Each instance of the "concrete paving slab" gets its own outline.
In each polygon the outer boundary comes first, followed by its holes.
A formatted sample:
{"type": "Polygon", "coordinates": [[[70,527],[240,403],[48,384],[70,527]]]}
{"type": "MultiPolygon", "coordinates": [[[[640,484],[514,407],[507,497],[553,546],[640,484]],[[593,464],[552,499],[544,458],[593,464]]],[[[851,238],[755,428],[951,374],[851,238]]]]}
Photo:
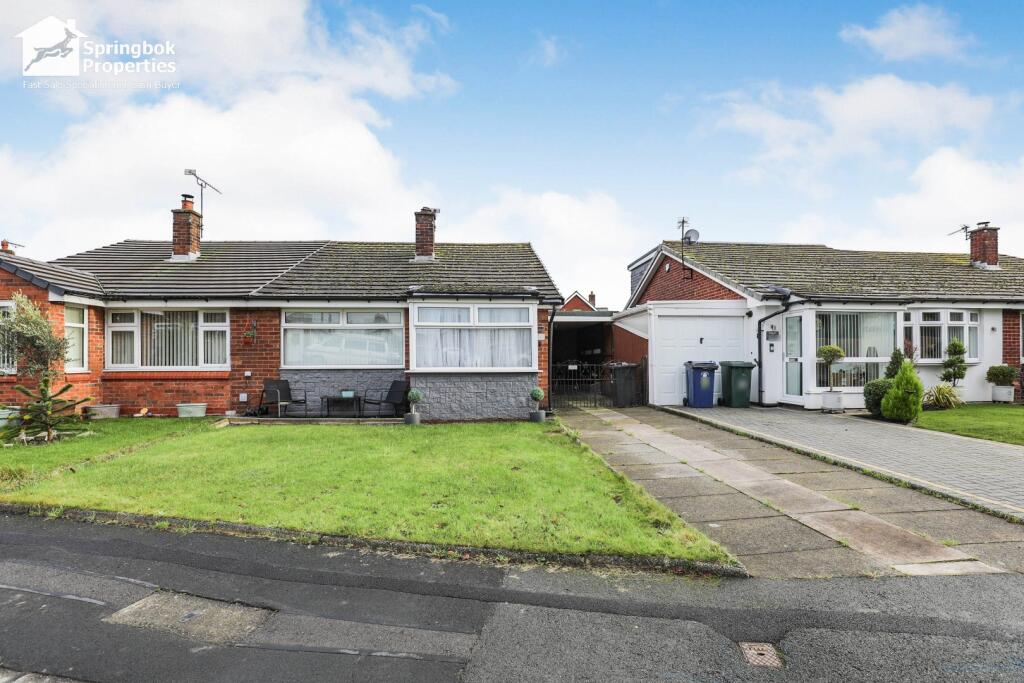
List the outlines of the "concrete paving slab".
{"type": "Polygon", "coordinates": [[[971,558],[965,554],[952,548],[941,545],[862,511],[850,510],[835,512],[822,512],[796,516],[797,520],[830,538],[842,540],[852,548],[868,555],[880,562],[890,565],[963,560],[971,558]]]}
{"type": "Polygon", "coordinates": [[[764,578],[818,578],[897,575],[894,570],[852,549],[843,547],[828,548],[778,553],[771,553],[737,556],[752,576],[764,578]]]}
{"type": "Polygon", "coordinates": [[[997,542],[993,543],[965,544],[956,548],[971,556],[976,557],[991,566],[1000,568],[1005,570],[1024,573],[1024,542],[997,542]]]}
{"type": "Polygon", "coordinates": [[[1013,541],[1024,541],[1024,525],[1013,523],[972,510],[962,509],[961,510],[895,513],[878,515],[884,520],[940,541],[954,541],[958,543],[975,543],[1013,541]]]}
{"type": "Polygon", "coordinates": [[[789,459],[796,457],[791,451],[750,440],[747,446],[740,448],[716,448],[717,451],[737,460],[750,461],[789,459]]]}
{"type": "Polygon", "coordinates": [[[685,520],[690,522],[731,520],[778,516],[779,512],[754,500],[742,493],[723,494],[694,497],[672,498],[659,498],[661,502],[681,516],[685,520]]]}
{"type": "Polygon", "coordinates": [[[898,486],[878,481],[879,487],[875,488],[847,489],[829,490],[830,496],[872,514],[940,510],[963,510],[962,506],[936,497],[898,486]]]}
{"type": "Polygon", "coordinates": [[[163,630],[197,640],[219,643],[239,642],[264,623],[271,613],[267,610],[177,593],[161,591],[153,594],[114,613],[102,620],[108,623],[163,630]]]}
{"type": "Polygon", "coordinates": [[[652,453],[635,454],[631,453],[618,453],[602,454],[602,456],[609,465],[637,465],[670,464],[680,462],[679,458],[663,452],[652,449],[652,453]]]}
{"type": "Polygon", "coordinates": [[[645,465],[631,465],[615,466],[614,468],[635,481],[642,482],[646,480],[693,477],[701,476],[700,472],[686,465],[679,463],[673,464],[645,465]]]}
{"type": "Polygon", "coordinates": [[[774,474],[811,473],[819,473],[842,472],[843,469],[815,459],[803,456],[790,456],[764,460],[747,460],[749,464],[774,474]]]}
{"type": "Polygon", "coordinates": [[[840,547],[837,542],[786,516],[716,522],[707,522],[693,523],[696,527],[715,540],[723,544],[732,552],[737,555],[773,553],[834,547],[840,547]]]}
{"type": "Polygon", "coordinates": [[[976,560],[969,560],[958,562],[943,562],[899,565],[894,565],[894,569],[910,576],[944,576],[1001,573],[1004,571],[976,560]]]}
{"type": "Polygon", "coordinates": [[[845,490],[861,488],[877,488],[879,480],[871,477],[847,470],[818,473],[817,472],[786,474],[779,475],[784,478],[813,490],[826,491],[843,489],[845,490]]]}
{"type": "Polygon", "coordinates": [[[641,441],[637,440],[614,446],[609,452],[613,454],[653,454],[661,451],[641,441]]]}
{"type": "Polygon", "coordinates": [[[681,497],[732,494],[737,493],[736,489],[705,475],[694,477],[648,480],[643,483],[644,488],[652,495],[659,499],[665,497],[681,497]]]}
{"type": "Polygon", "coordinates": [[[681,461],[692,464],[698,464],[706,462],[715,461],[729,460],[728,456],[722,454],[718,452],[690,443],[683,442],[678,444],[657,446],[662,452],[671,455],[681,461]]]}
{"type": "Polygon", "coordinates": [[[249,635],[245,642],[254,644],[296,646],[357,650],[384,651],[400,655],[431,655],[449,657],[468,658],[478,638],[473,634],[437,631],[330,619],[315,616],[277,613],[271,616],[263,626],[249,635]]]}
{"type": "Polygon", "coordinates": [[[833,511],[849,509],[849,506],[784,479],[769,479],[760,481],[737,483],[733,485],[740,491],[758,500],[771,505],[787,514],[794,515],[802,513],[833,511]]]}
{"type": "Polygon", "coordinates": [[[742,462],[727,460],[702,463],[700,467],[704,472],[730,485],[770,479],[777,479],[777,477],[758,468],[742,462]]]}

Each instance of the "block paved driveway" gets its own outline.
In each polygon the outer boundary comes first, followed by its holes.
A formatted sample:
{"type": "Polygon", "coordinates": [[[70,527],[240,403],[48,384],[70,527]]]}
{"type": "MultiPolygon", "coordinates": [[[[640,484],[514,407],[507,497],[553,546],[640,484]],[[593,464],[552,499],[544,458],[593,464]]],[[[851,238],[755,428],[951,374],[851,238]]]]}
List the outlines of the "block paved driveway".
{"type": "Polygon", "coordinates": [[[593,409],[565,414],[563,418],[614,469],[635,481],[670,509],[733,552],[754,576],[776,578],[807,578],[851,576],[978,574],[996,572],[1024,572],[1024,526],[772,445],[675,415],[648,408],[615,410],[593,409]]]}
{"type": "Polygon", "coordinates": [[[717,407],[704,410],[680,407],[675,409],[702,419],[800,449],[818,453],[836,461],[885,474],[1024,521],[1024,447],[1015,446],[871,420],[851,415],[828,415],[811,411],[781,408],[754,408],[744,409],[717,407]]]}

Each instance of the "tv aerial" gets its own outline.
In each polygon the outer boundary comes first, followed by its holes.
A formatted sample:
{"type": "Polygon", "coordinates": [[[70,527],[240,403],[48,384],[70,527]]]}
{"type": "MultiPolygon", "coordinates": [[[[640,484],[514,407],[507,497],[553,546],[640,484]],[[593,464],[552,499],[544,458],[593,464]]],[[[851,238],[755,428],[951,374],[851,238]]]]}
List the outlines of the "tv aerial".
{"type": "Polygon", "coordinates": [[[684,216],[677,221],[677,224],[682,233],[681,241],[683,246],[695,244],[699,239],[700,236],[698,231],[692,228],[688,229],[689,219],[684,216]]]}
{"type": "Polygon", "coordinates": [[[207,181],[197,175],[196,169],[191,169],[187,168],[183,170],[185,175],[194,177],[200,188],[200,224],[201,226],[204,215],[204,189],[209,188],[221,195],[223,194],[220,190],[207,181]]]}

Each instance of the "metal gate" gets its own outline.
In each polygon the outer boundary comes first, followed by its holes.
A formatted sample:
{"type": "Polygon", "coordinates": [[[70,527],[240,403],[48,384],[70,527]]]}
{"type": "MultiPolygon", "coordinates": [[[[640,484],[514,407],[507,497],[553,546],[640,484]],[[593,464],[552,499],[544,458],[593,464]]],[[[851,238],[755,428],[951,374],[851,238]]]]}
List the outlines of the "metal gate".
{"type": "Polygon", "coordinates": [[[556,364],[552,367],[551,398],[552,407],[556,410],[572,408],[597,407],[627,407],[647,404],[647,369],[645,360],[638,364],[620,363],[588,364],[572,362],[556,364]]]}

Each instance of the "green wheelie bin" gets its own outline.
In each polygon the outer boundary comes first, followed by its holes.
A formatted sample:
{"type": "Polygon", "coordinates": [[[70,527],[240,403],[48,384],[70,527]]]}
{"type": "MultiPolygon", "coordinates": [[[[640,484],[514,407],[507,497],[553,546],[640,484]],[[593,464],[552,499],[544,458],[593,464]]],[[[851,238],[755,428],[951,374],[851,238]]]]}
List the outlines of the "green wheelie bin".
{"type": "Polygon", "coordinates": [[[756,364],[746,361],[722,361],[719,363],[722,373],[722,393],[720,401],[721,405],[729,407],[744,408],[750,406],[751,372],[756,364]]]}

